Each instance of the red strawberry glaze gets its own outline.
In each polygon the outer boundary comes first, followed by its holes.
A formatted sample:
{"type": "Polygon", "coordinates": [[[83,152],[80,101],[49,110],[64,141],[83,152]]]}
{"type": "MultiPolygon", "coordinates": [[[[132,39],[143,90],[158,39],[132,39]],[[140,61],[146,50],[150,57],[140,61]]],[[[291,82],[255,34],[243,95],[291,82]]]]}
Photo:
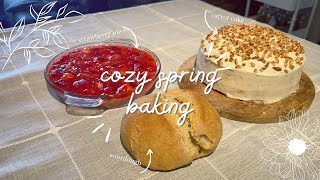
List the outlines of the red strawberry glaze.
{"type": "Polygon", "coordinates": [[[72,50],[62,55],[51,64],[49,68],[48,75],[51,82],[56,86],[62,90],[73,93],[78,95],[89,96],[112,95],[114,97],[122,98],[130,96],[139,83],[137,81],[128,83],[123,80],[116,82],[108,81],[103,83],[100,78],[102,73],[106,71],[111,74],[115,71],[120,72],[124,77],[128,77],[127,71],[135,71],[135,78],[139,72],[143,74],[147,72],[147,79],[153,79],[157,74],[157,62],[149,53],[143,50],[132,47],[117,45],[94,45],[96,46],[83,47],[72,50]]]}

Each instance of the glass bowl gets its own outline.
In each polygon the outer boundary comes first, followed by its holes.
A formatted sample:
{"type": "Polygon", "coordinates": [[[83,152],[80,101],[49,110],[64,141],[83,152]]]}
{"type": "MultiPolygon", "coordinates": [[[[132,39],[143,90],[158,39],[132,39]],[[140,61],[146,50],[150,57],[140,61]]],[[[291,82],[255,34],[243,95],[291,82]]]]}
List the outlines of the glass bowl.
{"type": "MultiPolygon", "coordinates": [[[[53,67],[54,63],[60,60],[65,55],[71,52],[76,51],[80,49],[93,47],[97,47],[103,45],[107,45],[134,48],[134,41],[127,39],[109,39],[102,42],[89,43],[77,46],[67,50],[55,56],[48,64],[45,70],[44,75],[49,90],[53,90],[61,99],[65,104],[72,106],[94,108],[112,108],[127,105],[131,97],[132,92],[136,89],[131,89],[131,91],[126,94],[122,95],[118,93],[114,94],[99,94],[101,95],[93,94],[81,94],[68,91],[68,86],[59,87],[56,83],[52,81],[50,77],[50,73],[53,67]]],[[[137,49],[149,54],[155,62],[156,66],[156,70],[155,74],[152,78],[148,78],[152,81],[147,82],[141,92],[141,93],[134,95],[133,100],[146,94],[151,91],[156,81],[157,81],[161,66],[159,58],[151,51],[146,48],[139,46],[137,49]]],[[[79,52],[81,57],[83,57],[82,55],[83,51],[79,52]]],[[[69,58],[69,65],[73,59],[69,58]]],[[[114,70],[117,71],[117,69],[114,70]]]]}

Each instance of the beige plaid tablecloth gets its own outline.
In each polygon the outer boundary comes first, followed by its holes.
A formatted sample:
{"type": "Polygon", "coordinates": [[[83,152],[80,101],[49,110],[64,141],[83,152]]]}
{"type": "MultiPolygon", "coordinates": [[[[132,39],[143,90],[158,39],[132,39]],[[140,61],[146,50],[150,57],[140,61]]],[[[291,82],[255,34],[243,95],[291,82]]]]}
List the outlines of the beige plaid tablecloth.
{"type": "MultiPolygon", "coordinates": [[[[43,74],[45,68],[48,62],[52,57],[45,58],[32,54],[30,65],[26,62],[23,51],[16,51],[0,75],[0,179],[231,179],[267,179],[310,179],[311,175],[319,175],[320,165],[320,135],[319,112],[320,100],[320,46],[299,38],[290,36],[302,43],[305,48],[307,60],[304,71],[313,81],[317,91],[316,96],[311,107],[303,117],[287,123],[261,125],[238,122],[222,118],[223,124],[223,137],[216,151],[207,157],[196,160],[189,166],[170,172],[147,171],[140,175],[144,168],[131,163],[110,157],[111,154],[131,158],[122,146],[120,140],[120,126],[126,107],[104,111],[102,117],[92,118],[85,116],[74,116],[66,113],[66,106],[53,98],[47,89],[43,74]],[[275,147],[287,148],[290,138],[303,139],[307,145],[307,149],[303,155],[295,157],[287,156],[288,152],[281,153],[275,147]],[[91,132],[103,122],[104,126],[96,132],[91,132]],[[104,142],[110,127],[111,129],[109,141],[104,142]],[[305,122],[306,126],[296,126],[297,122],[305,122]]],[[[67,23],[71,18],[54,22],[45,29],[57,25],[62,25],[60,32],[65,38],[70,47],[81,44],[85,41],[104,41],[105,35],[96,40],[91,38],[107,33],[113,32],[114,37],[122,37],[133,38],[132,34],[127,31],[121,32],[122,26],[130,27],[137,36],[138,41],[141,45],[150,49],[159,57],[162,64],[162,71],[166,72],[178,70],[179,65],[189,57],[197,53],[201,39],[209,30],[204,21],[204,13],[207,9],[210,13],[237,18],[237,15],[197,0],[180,0],[153,4],[107,12],[85,15],[81,21],[71,24],[67,23]]],[[[208,23],[217,28],[236,22],[208,17],[208,23]]],[[[8,56],[8,49],[1,41],[0,52],[0,67],[2,68],[8,56]]],[[[64,50],[55,45],[51,38],[45,47],[52,50],[56,54],[64,50]]],[[[35,32],[26,38],[22,43],[28,43],[38,38],[42,38],[42,34],[35,32]]],[[[254,20],[241,17],[246,24],[259,23],[254,20]]],[[[24,34],[31,30],[32,25],[26,25],[24,34]]],[[[16,41],[22,40],[25,36],[21,35],[16,41]]],[[[177,84],[172,84],[169,88],[176,88],[177,84]]],[[[43,54],[49,53],[43,49],[43,54]]]]}

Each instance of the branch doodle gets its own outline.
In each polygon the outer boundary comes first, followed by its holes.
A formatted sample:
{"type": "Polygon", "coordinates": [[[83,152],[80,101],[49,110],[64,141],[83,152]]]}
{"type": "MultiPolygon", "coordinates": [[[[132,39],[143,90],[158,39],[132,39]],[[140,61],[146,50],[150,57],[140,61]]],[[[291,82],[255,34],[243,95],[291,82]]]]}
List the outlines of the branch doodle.
{"type": "Polygon", "coordinates": [[[83,19],[84,15],[77,11],[72,10],[66,13],[66,11],[68,4],[60,8],[57,13],[55,18],[49,14],[57,1],[53,1],[46,4],[37,12],[32,5],[30,5],[29,14],[34,18],[35,22],[33,27],[31,31],[23,37],[23,38],[14,48],[12,43],[19,37],[21,36],[25,29],[25,17],[21,18],[12,28],[9,37],[5,32],[2,24],[0,21],[0,42],[3,42],[9,51],[9,55],[4,64],[1,71],[3,71],[10,59],[13,54],[18,50],[23,50],[25,59],[29,65],[31,61],[31,52],[33,52],[39,56],[44,57],[49,57],[55,54],[53,51],[46,47],[39,46],[40,39],[35,39],[30,42],[29,45],[20,47],[22,42],[23,42],[33,33],[37,31],[42,31],[42,39],[46,45],[49,43],[50,38],[52,38],[55,45],[61,48],[65,49],[69,49],[68,43],[64,37],[59,31],[63,25],[58,25],[45,29],[41,28],[44,26],[55,22],[61,19],[65,19],[72,14],[77,15],[81,15],[76,19],[70,19],[69,23],[75,23],[83,19]],[[43,53],[39,50],[43,50],[48,53],[43,53]],[[48,19],[54,18],[52,21],[48,19]]]}

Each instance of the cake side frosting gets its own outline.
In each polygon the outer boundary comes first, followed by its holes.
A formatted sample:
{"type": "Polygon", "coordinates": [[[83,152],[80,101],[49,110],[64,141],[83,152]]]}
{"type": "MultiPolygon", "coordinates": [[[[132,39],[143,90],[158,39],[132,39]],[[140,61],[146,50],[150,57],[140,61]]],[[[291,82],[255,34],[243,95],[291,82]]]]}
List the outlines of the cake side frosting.
{"type": "Polygon", "coordinates": [[[219,71],[218,76],[223,78],[214,85],[214,89],[221,92],[227,96],[236,99],[248,101],[261,101],[265,103],[273,103],[283,99],[296,92],[299,87],[299,83],[305,61],[305,56],[303,47],[297,42],[285,36],[283,33],[275,31],[271,28],[254,25],[228,25],[218,30],[218,34],[209,33],[205,39],[201,41],[201,45],[196,62],[195,71],[199,70],[208,73],[222,67],[229,67],[229,70],[219,71]],[[215,60],[225,52],[224,57],[217,61],[215,60]],[[208,51],[211,54],[208,56],[208,51]]]}

